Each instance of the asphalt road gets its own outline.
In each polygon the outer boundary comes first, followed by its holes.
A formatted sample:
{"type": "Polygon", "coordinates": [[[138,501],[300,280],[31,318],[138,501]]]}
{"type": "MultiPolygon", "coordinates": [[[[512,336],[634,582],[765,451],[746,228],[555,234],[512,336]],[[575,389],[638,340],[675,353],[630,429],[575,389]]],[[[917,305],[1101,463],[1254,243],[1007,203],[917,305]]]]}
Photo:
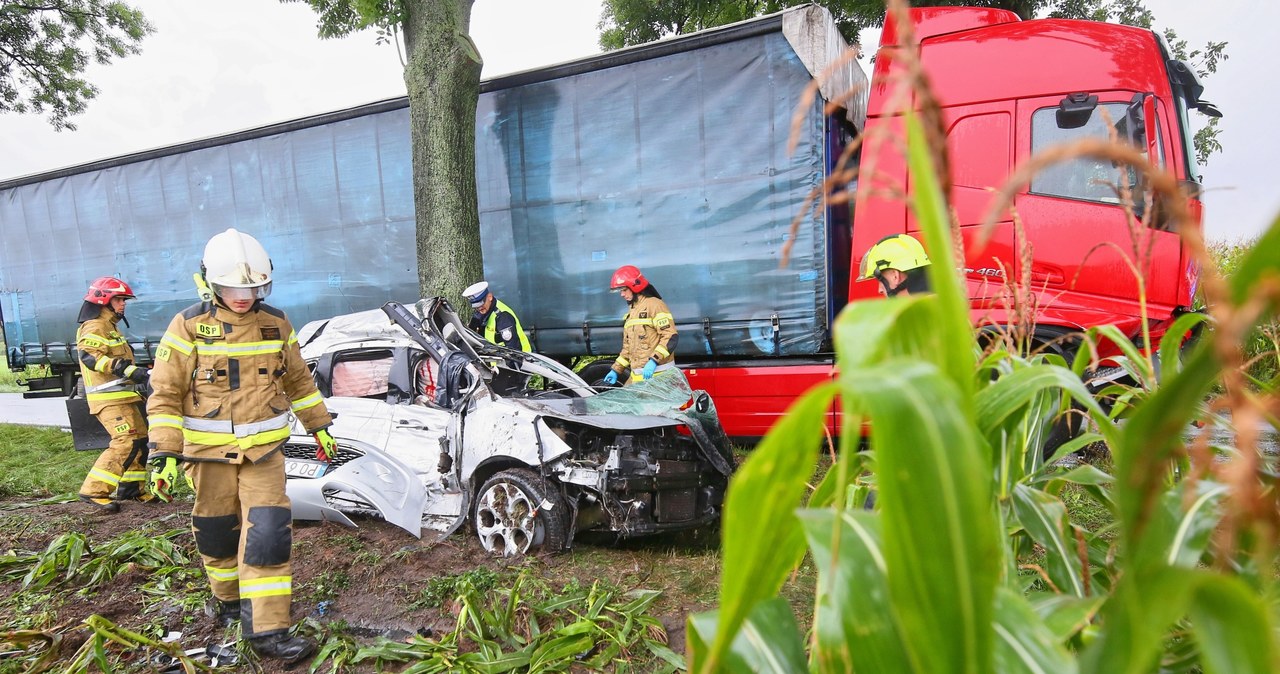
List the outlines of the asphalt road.
{"type": "Polygon", "coordinates": [[[4,423],[58,427],[69,430],[69,422],[65,405],[65,399],[61,397],[47,398],[24,399],[21,393],[0,393],[0,423],[4,423]]]}
{"type": "MultiPolygon", "coordinates": [[[[21,393],[0,393],[0,423],[6,423],[58,427],[69,430],[69,423],[65,406],[65,401],[62,397],[49,398],[24,399],[21,393]]],[[[1280,436],[1274,428],[1265,425],[1260,428],[1260,443],[1267,454],[1280,454],[1280,436]]],[[[1213,429],[1211,442],[1215,444],[1230,444],[1232,440],[1230,432],[1220,426],[1213,429]]],[[[1195,429],[1188,429],[1189,434],[1196,432],[1195,429]]]]}

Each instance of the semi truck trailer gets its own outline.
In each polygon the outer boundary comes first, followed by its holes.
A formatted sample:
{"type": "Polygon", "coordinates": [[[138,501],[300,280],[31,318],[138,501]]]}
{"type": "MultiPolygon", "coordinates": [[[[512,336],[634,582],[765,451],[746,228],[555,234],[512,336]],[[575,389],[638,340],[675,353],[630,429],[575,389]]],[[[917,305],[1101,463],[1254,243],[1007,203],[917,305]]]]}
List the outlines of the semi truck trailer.
{"type": "MultiPolygon", "coordinates": [[[[711,393],[730,436],[760,437],[804,389],[833,376],[831,325],[843,305],[875,296],[874,283],[859,283],[854,275],[861,253],[883,237],[917,229],[906,202],[885,193],[912,189],[900,148],[869,142],[845,160],[877,167],[874,175],[827,188],[846,150],[879,127],[900,126],[902,109],[892,107],[894,74],[906,49],[918,54],[943,110],[953,180],[950,196],[966,244],[964,266],[976,324],[1005,321],[999,289],[1028,274],[1034,286],[1035,336],[1046,343],[1067,333],[1111,323],[1136,336],[1145,320],[1160,326],[1191,305],[1199,270],[1177,235],[1156,218],[1143,230],[1145,309],[1124,251],[1133,249],[1132,221],[1115,193],[1115,167],[1077,158],[1037,175],[977,245],[992,194],[1019,164],[1044,147],[1085,137],[1125,138],[1188,185],[1192,209],[1199,212],[1188,111],[1215,112],[1192,73],[1152,31],[1105,23],[1062,20],[1022,21],[1008,11],[968,8],[911,9],[916,42],[900,45],[891,23],[885,30],[871,79],[860,69],[825,9],[808,5],[754,20],[483,81],[476,116],[476,168],[485,274],[496,294],[517,311],[536,351],[561,359],[617,353],[625,308],[607,289],[611,271],[626,263],[640,267],[670,305],[680,333],[677,361],[694,387],[711,393]]],[[[104,274],[126,279],[136,291],[123,331],[143,364],[149,361],[171,316],[197,300],[193,279],[205,240],[230,226],[251,233],[266,245],[280,278],[271,297],[297,324],[418,297],[408,100],[398,98],[0,182],[0,309],[10,369],[45,365],[48,374],[27,378],[28,395],[64,396],[79,447],[102,443],[78,387],[74,321],[88,281],[104,274]]]]}

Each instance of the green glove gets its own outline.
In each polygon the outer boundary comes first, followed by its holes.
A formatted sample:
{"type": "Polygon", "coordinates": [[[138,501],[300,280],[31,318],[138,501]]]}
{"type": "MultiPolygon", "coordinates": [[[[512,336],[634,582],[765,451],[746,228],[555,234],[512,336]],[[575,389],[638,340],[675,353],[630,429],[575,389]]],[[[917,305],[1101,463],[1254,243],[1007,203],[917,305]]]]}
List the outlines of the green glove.
{"type": "Polygon", "coordinates": [[[156,497],[165,502],[171,501],[175,484],[178,477],[178,461],[172,457],[157,458],[152,464],[152,469],[150,473],[150,479],[151,491],[156,497]]]}
{"type": "Polygon", "coordinates": [[[322,429],[317,431],[313,434],[317,442],[317,446],[316,459],[330,463],[337,458],[337,443],[327,429],[322,429]]]}

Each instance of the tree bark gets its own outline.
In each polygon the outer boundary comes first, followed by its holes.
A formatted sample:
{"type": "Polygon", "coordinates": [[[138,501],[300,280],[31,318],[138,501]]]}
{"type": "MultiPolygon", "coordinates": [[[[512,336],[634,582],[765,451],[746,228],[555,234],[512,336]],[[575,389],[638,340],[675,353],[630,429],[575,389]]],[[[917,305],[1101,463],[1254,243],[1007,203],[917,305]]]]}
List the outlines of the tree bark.
{"type": "Polygon", "coordinates": [[[473,0],[406,0],[404,26],[406,53],[405,80],[409,97],[419,286],[424,297],[444,296],[459,310],[466,306],[461,290],[483,277],[483,266],[480,239],[475,163],[475,119],[482,60],[468,33],[473,0]]]}

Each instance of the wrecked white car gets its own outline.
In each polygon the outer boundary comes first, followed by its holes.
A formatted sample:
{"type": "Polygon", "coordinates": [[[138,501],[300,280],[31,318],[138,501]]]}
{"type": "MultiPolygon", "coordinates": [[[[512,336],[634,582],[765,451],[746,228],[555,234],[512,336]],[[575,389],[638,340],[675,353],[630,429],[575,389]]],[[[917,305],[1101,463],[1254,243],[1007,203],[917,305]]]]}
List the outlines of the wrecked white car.
{"type": "Polygon", "coordinates": [[[407,307],[399,304],[306,324],[297,337],[334,420],[331,432],[339,442],[339,456],[331,465],[315,460],[315,442],[308,436],[296,436],[285,446],[288,489],[296,519],[329,519],[351,524],[350,513],[380,517],[420,536],[423,528],[450,533],[469,519],[485,550],[510,556],[538,549],[557,550],[569,547],[576,532],[597,531],[628,537],[702,526],[717,521],[734,460],[708,394],[693,391],[677,369],[625,388],[597,391],[565,366],[536,354],[520,353],[491,344],[464,326],[446,301],[438,298],[407,307]]]}

